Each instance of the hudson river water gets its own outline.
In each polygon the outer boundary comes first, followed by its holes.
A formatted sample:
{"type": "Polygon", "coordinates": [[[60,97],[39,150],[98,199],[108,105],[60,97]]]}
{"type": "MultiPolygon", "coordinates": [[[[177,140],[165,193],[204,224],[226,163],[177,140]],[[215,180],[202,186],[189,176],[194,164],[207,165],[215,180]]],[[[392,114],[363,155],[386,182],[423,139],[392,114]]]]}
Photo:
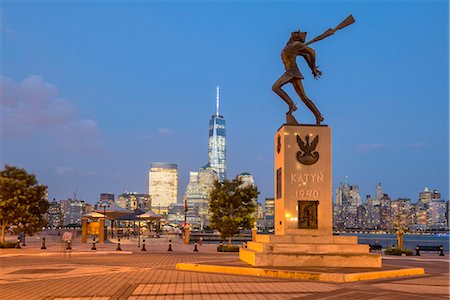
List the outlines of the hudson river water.
{"type": "MultiPolygon", "coordinates": [[[[415,249],[416,245],[429,246],[438,246],[443,245],[445,252],[449,252],[450,234],[404,234],[404,244],[405,248],[413,250],[415,249]]],[[[357,233],[341,233],[338,235],[358,236],[359,244],[381,244],[383,248],[387,248],[392,246],[392,244],[397,245],[397,239],[395,234],[379,234],[357,233]]]]}

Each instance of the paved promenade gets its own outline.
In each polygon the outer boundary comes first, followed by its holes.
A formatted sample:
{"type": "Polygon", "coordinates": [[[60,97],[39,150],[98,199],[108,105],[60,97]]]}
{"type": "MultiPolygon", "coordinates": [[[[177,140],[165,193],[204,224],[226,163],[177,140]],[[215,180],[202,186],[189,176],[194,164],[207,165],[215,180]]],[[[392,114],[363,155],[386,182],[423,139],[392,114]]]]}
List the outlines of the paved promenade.
{"type": "Polygon", "coordinates": [[[25,249],[0,249],[0,295],[1,299],[167,299],[331,299],[449,299],[449,256],[441,257],[434,253],[425,254],[420,257],[383,257],[383,265],[418,267],[424,267],[427,275],[419,277],[409,277],[348,283],[334,283],[220,274],[180,271],[175,269],[175,264],[183,262],[222,263],[234,261],[238,258],[237,253],[217,253],[215,244],[199,246],[199,253],[193,252],[193,245],[183,245],[177,237],[173,239],[173,252],[168,252],[168,238],[146,240],[146,251],[140,251],[136,244],[122,243],[122,251],[115,251],[117,244],[109,243],[97,246],[97,251],[91,251],[92,244],[81,244],[78,239],[74,241],[72,252],[65,251],[60,243],[48,237],[47,250],[40,250],[41,241],[29,238],[25,249]]]}

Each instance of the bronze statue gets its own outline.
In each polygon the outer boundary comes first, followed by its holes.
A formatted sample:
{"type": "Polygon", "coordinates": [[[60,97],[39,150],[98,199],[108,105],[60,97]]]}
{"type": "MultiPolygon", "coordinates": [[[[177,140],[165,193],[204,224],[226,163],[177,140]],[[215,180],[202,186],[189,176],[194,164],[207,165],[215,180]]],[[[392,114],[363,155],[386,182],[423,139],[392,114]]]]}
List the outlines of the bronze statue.
{"type": "Polygon", "coordinates": [[[314,50],[308,47],[308,45],[323,39],[333,34],[338,30],[346,27],[355,22],[353,17],[351,15],[333,29],[328,29],[321,35],[306,43],[305,42],[307,32],[296,31],[291,33],[291,37],[281,52],[281,58],[286,71],[272,86],[272,90],[288,104],[289,110],[286,114],[286,120],[287,124],[299,125],[292,113],[297,109],[295,104],[285,91],[280,88],[289,82],[292,83],[293,87],[300,98],[313,113],[316,119],[316,125],[319,125],[324,119],[320,112],[313,102],[306,96],[302,83],[303,76],[299,70],[296,61],[297,56],[302,56],[306,61],[311,70],[315,80],[321,77],[322,73],[315,64],[316,55],[314,50]]]}

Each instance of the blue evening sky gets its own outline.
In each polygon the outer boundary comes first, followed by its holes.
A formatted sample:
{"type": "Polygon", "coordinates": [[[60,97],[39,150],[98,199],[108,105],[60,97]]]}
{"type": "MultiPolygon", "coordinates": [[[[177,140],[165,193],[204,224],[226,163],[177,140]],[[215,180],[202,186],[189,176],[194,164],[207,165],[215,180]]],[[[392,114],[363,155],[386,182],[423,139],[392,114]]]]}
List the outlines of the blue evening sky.
{"type": "MultiPolygon", "coordinates": [[[[132,1],[1,1],[1,65],[2,129],[1,162],[22,167],[36,174],[40,182],[49,186],[49,198],[66,199],[77,191],[77,197],[94,204],[102,192],[119,194],[125,191],[147,192],[148,168],[151,162],[177,163],[179,167],[179,201],[188,182],[188,174],[207,163],[208,122],[215,109],[216,84],[221,87],[221,112],[227,120],[227,153],[229,178],[246,171],[252,174],[261,192],[259,202],[273,195],[273,135],[283,123],[287,107],[270,88],[284,70],[279,55],[291,32],[299,29],[307,32],[310,39],[335,26],[351,13],[356,18],[356,23],[313,45],[323,77],[315,81],[304,61],[297,59],[304,78],[305,91],[325,116],[325,123],[333,129],[333,188],[347,176],[352,184],[359,184],[361,195],[374,194],[378,181],[392,198],[409,197],[415,203],[419,192],[426,187],[438,189],[447,201],[449,194],[449,6],[447,1],[132,1]]],[[[314,117],[288,86],[287,91],[299,106],[295,115],[300,123],[314,123],[314,117]]]]}

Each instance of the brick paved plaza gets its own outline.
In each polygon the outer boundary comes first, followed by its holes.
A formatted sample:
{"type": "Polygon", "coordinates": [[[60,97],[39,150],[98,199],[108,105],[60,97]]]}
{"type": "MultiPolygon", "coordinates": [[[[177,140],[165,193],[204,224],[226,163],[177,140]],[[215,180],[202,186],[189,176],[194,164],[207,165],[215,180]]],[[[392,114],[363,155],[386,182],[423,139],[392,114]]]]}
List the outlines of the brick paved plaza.
{"type": "Polygon", "coordinates": [[[40,250],[40,240],[30,239],[24,249],[0,249],[1,275],[0,279],[1,299],[167,299],[351,299],[449,299],[449,256],[441,257],[434,253],[425,254],[420,257],[383,257],[383,264],[389,266],[424,267],[427,275],[421,276],[348,283],[334,283],[261,277],[192,272],[175,270],[175,264],[182,262],[224,263],[238,260],[238,253],[217,253],[215,244],[199,246],[199,253],[193,252],[193,245],[184,245],[177,239],[173,240],[173,252],[168,252],[168,238],[147,240],[146,246],[147,252],[141,251],[136,244],[122,244],[123,252],[115,251],[116,244],[97,245],[97,252],[90,251],[92,244],[80,244],[78,240],[74,240],[72,253],[65,252],[58,242],[50,240],[47,244],[48,250],[40,250]]]}

